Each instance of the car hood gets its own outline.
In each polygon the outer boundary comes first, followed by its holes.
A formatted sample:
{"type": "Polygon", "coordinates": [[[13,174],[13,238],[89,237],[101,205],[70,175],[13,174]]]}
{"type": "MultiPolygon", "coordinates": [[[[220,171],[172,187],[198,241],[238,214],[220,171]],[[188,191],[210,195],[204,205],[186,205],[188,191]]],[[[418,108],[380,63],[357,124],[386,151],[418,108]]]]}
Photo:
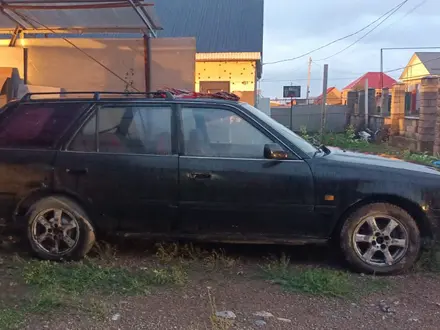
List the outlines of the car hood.
{"type": "Polygon", "coordinates": [[[440,175],[440,171],[433,167],[411,163],[396,158],[379,156],[375,155],[347,151],[337,148],[329,147],[331,153],[325,157],[331,160],[347,163],[356,163],[360,165],[367,165],[386,167],[396,169],[413,171],[427,174],[440,175]]]}

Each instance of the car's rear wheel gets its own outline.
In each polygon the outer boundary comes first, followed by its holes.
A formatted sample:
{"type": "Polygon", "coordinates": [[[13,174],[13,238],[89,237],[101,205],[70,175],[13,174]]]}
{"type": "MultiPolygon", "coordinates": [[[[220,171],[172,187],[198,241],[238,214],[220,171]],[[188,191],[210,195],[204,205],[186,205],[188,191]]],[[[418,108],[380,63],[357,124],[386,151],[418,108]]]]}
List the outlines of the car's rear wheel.
{"type": "Polygon", "coordinates": [[[84,257],[91,249],[95,241],[95,237],[94,230],[83,209],[73,201],[65,197],[53,196],[41,200],[35,203],[30,209],[27,214],[28,220],[27,235],[31,250],[38,257],[45,260],[51,260],[55,261],[66,260],[78,260],[84,257]]]}
{"type": "Polygon", "coordinates": [[[368,273],[387,274],[393,274],[405,271],[412,267],[417,260],[420,251],[421,243],[420,232],[416,223],[412,217],[403,209],[394,205],[383,203],[373,203],[362,207],[354,211],[347,219],[342,228],[340,238],[342,250],[347,260],[354,269],[360,272],[368,273]]]}

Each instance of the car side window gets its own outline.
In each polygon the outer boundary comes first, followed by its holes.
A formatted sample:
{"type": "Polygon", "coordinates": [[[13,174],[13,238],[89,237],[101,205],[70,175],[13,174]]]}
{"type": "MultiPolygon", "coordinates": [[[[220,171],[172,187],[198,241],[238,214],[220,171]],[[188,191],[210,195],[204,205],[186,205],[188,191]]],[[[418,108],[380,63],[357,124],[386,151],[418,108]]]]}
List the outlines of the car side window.
{"type": "Polygon", "coordinates": [[[182,108],[182,118],[183,134],[185,146],[185,155],[192,156],[215,157],[238,158],[250,158],[259,159],[263,158],[265,144],[270,144],[275,142],[247,121],[230,110],[210,108],[182,108]]]}
{"type": "Polygon", "coordinates": [[[69,147],[69,150],[87,152],[123,153],[128,154],[143,154],[168,155],[172,153],[171,127],[171,107],[165,106],[117,106],[105,105],[99,107],[96,112],[82,128],[73,140],[69,147]],[[95,149],[98,143],[98,150],[95,149]]]}
{"type": "Polygon", "coordinates": [[[49,149],[54,147],[57,142],[73,122],[77,119],[80,114],[89,104],[61,102],[55,102],[37,103],[11,105],[16,108],[6,110],[1,114],[0,125],[0,148],[22,148],[49,149]]]}

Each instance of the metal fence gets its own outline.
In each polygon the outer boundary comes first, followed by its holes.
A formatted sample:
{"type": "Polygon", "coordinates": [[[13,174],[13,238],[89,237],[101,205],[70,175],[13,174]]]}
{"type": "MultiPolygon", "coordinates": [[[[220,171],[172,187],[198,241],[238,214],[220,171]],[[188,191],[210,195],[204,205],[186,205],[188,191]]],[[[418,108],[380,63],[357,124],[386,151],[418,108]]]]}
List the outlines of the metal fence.
{"type": "MultiPolygon", "coordinates": [[[[284,108],[278,107],[271,108],[271,117],[292,130],[296,132],[300,131],[301,127],[305,127],[307,131],[312,133],[319,132],[321,127],[322,109],[321,105],[303,105],[301,106],[294,106],[292,110],[292,116],[290,117],[291,108],[283,107],[284,108]],[[290,118],[292,118],[292,123],[290,124],[290,118]]],[[[326,111],[325,130],[337,133],[344,132],[347,122],[347,116],[349,109],[347,106],[339,105],[328,105],[326,111]]]]}

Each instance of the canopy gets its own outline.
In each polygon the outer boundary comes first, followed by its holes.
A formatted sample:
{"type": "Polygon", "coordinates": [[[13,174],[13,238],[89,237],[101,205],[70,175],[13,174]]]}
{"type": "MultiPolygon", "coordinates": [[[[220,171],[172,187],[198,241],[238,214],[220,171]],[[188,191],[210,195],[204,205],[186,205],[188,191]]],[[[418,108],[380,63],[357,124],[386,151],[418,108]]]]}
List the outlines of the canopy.
{"type": "Polygon", "coordinates": [[[147,33],[156,37],[156,30],[162,29],[154,11],[154,4],[136,0],[80,1],[54,1],[49,0],[43,1],[8,0],[0,2],[0,34],[16,34],[18,30],[24,33],[93,33],[97,32],[124,33],[147,33]]]}

